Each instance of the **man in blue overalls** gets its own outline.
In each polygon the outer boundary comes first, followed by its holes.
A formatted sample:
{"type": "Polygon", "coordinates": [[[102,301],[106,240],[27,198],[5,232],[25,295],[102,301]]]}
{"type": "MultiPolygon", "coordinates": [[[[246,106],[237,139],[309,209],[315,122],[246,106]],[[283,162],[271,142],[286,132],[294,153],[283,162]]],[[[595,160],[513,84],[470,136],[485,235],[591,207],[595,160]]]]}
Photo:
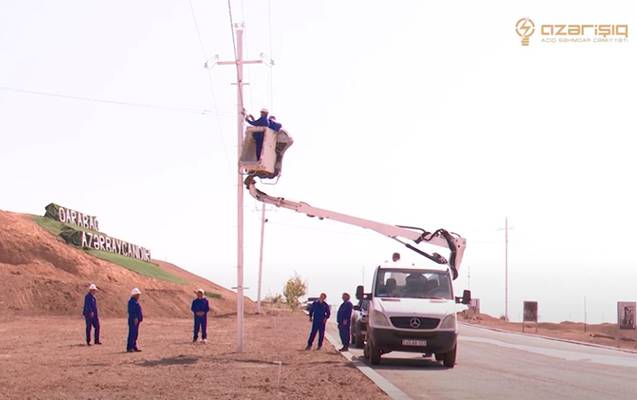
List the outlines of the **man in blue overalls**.
{"type": "Polygon", "coordinates": [[[100,329],[97,305],[95,295],[97,288],[95,284],[90,284],[89,291],[86,295],[84,301],[83,316],[84,314],[86,325],[86,340],[87,346],[90,346],[91,328],[94,328],[94,344],[101,345],[100,338],[100,329]]]}
{"type": "Polygon", "coordinates": [[[269,124],[268,127],[272,130],[276,132],[278,132],[281,130],[282,126],[282,124],[277,122],[275,116],[270,116],[268,120],[269,124]]]}
{"type": "Polygon", "coordinates": [[[319,335],[317,351],[321,349],[323,343],[326,323],[331,314],[330,307],[325,301],[326,297],[326,293],[321,293],[318,300],[315,301],[311,306],[309,312],[309,318],[312,323],[311,333],[308,339],[306,350],[310,350],[313,344],[317,331],[319,335]]]}
{"type": "Polygon", "coordinates": [[[203,289],[197,289],[196,294],[197,298],[193,300],[192,304],[191,309],[194,315],[194,322],[193,343],[197,343],[200,327],[201,329],[201,334],[203,344],[207,343],[207,314],[209,311],[209,304],[208,299],[204,297],[204,293],[205,293],[203,289]]]}
{"type": "Polygon", "coordinates": [[[142,310],[139,301],[141,291],[137,288],[132,288],[131,296],[128,302],[128,324],[129,330],[127,342],[127,352],[138,352],[142,351],[137,347],[137,341],[139,330],[139,326],[143,319],[142,310]]]}
{"type": "MultiPolygon", "coordinates": [[[[268,112],[267,108],[263,108],[260,112],[260,118],[256,120],[254,118],[251,114],[246,117],[245,121],[249,123],[250,125],[260,127],[269,127],[268,112]]],[[[258,162],[261,157],[262,148],[264,139],[264,132],[253,132],[253,139],[255,140],[256,148],[256,156],[258,162]]]]}
{"type": "Polygon", "coordinates": [[[343,302],[339,308],[337,314],[337,321],[339,332],[340,337],[343,347],[339,351],[343,352],[348,351],[351,337],[350,334],[351,318],[353,306],[350,300],[350,295],[347,293],[343,293],[342,298],[343,302]]]}

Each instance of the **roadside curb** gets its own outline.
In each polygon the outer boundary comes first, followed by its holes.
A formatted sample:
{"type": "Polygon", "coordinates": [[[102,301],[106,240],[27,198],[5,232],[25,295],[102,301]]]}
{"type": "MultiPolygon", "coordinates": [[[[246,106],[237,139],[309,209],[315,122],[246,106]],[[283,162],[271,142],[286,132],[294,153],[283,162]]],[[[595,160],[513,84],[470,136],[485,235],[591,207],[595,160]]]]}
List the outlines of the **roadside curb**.
{"type": "Polygon", "coordinates": [[[592,343],[573,340],[567,339],[562,339],[553,337],[530,333],[525,333],[512,331],[498,328],[485,326],[463,322],[458,322],[462,325],[503,333],[513,334],[515,335],[540,338],[553,341],[562,342],[597,348],[608,350],[620,351],[631,354],[637,354],[637,351],[633,350],[610,346],[603,345],[592,343]]]}
{"type": "MultiPolygon", "coordinates": [[[[412,400],[410,397],[365,363],[353,358],[353,354],[348,351],[339,353],[349,361],[360,371],[366,376],[378,387],[389,396],[392,400],[412,400]]],[[[337,349],[341,341],[338,340],[326,329],[325,335],[329,342],[337,349]]],[[[336,326],[330,320],[329,325],[336,326]]]]}

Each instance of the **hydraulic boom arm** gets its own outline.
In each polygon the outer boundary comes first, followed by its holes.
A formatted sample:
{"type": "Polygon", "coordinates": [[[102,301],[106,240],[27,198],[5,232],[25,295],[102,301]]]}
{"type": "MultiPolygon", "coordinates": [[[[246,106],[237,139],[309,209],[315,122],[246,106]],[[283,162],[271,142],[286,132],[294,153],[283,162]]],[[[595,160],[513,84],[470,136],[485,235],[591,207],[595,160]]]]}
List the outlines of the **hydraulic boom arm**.
{"type": "Polygon", "coordinates": [[[429,232],[423,229],[415,227],[386,224],[314,207],[304,202],[297,202],[278,197],[271,196],[256,188],[253,176],[249,175],[245,181],[246,186],[250,193],[255,199],[264,203],[293,210],[297,212],[321,219],[328,219],[372,230],[397,241],[414,251],[439,264],[448,264],[453,274],[453,279],[457,278],[466,243],[465,239],[456,234],[451,233],[443,229],[439,229],[433,232],[429,232]],[[422,242],[448,248],[450,252],[449,261],[437,253],[429,254],[409,243],[404,240],[406,239],[418,244],[422,242]]]}

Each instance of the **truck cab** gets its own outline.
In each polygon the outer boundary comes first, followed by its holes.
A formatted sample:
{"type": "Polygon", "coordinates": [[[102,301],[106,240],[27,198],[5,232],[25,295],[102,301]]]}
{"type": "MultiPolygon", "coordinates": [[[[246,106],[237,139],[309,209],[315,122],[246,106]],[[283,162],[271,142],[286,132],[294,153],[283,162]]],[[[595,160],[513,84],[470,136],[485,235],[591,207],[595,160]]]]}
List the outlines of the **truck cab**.
{"type": "Polygon", "coordinates": [[[451,272],[446,265],[416,266],[406,266],[399,263],[392,263],[378,266],[375,272],[370,293],[365,294],[362,286],[357,287],[357,297],[368,299],[369,314],[364,355],[373,364],[380,363],[381,356],[392,351],[417,352],[430,356],[434,355],[437,361],[442,361],[445,366],[451,368],[455,365],[457,350],[457,312],[464,310],[470,301],[471,293],[465,290],[461,298],[454,297],[451,272]]]}

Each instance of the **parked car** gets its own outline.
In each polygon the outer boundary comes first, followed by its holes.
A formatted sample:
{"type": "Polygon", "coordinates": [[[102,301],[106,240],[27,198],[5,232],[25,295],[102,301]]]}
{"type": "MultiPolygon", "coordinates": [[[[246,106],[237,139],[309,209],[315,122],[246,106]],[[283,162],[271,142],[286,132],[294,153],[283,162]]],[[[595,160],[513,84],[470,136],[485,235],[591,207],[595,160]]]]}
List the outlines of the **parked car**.
{"type": "Polygon", "coordinates": [[[311,305],[320,298],[316,297],[308,297],[305,303],[305,311],[309,313],[311,305]]]}
{"type": "Polygon", "coordinates": [[[353,346],[359,348],[363,348],[365,341],[367,329],[368,312],[369,300],[364,299],[360,301],[359,305],[354,306],[354,311],[351,318],[351,342],[353,346]]]}

